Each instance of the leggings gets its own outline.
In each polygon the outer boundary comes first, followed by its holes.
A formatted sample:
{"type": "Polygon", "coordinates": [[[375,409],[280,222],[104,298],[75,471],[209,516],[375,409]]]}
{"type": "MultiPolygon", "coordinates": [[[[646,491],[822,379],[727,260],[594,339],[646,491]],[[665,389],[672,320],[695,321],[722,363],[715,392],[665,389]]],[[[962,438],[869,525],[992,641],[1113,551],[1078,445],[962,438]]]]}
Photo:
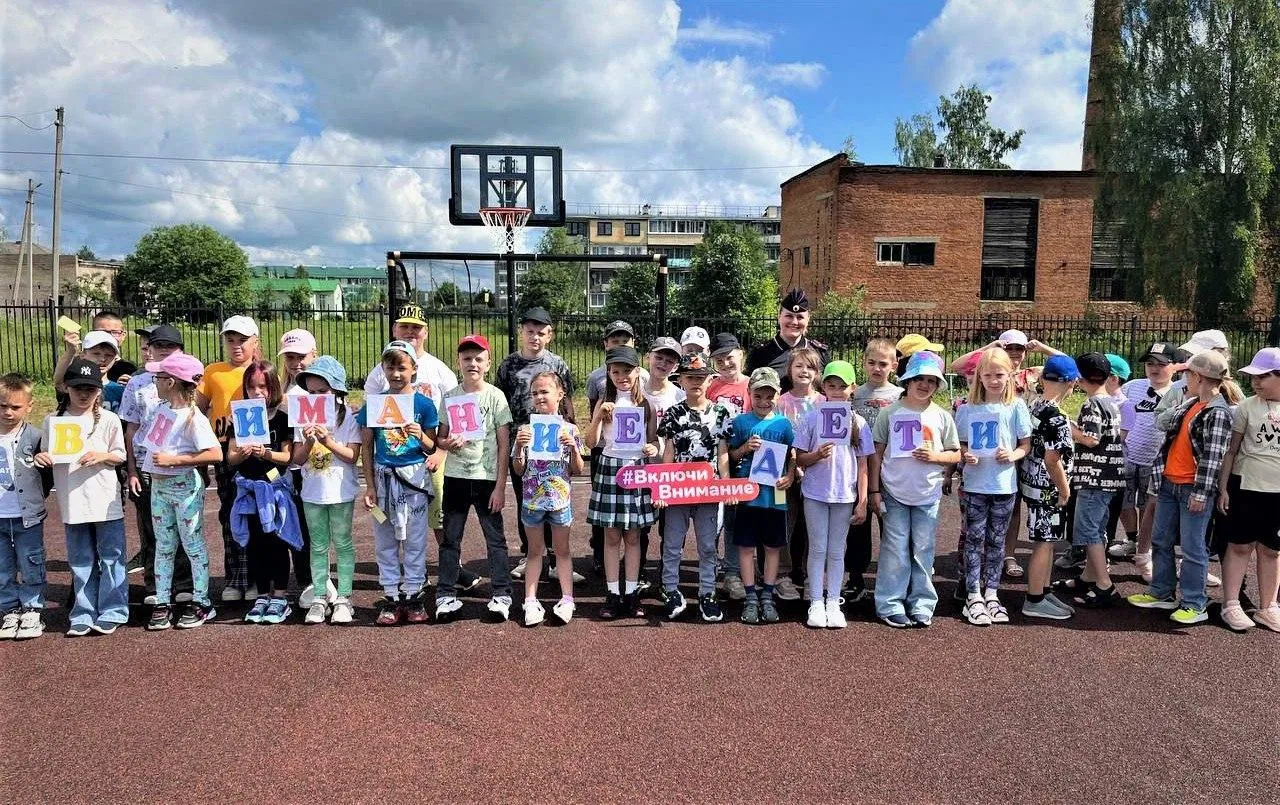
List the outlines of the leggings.
{"type": "Polygon", "coordinates": [[[984,589],[991,591],[998,589],[1003,568],[1004,544],[1016,498],[1015,494],[996,495],[966,492],[966,523],[965,538],[962,546],[966,589],[969,594],[980,594],[984,589]]]}
{"type": "Polygon", "coordinates": [[[310,572],[317,591],[317,596],[322,596],[327,587],[330,567],[329,553],[331,542],[337,561],[337,596],[349,598],[352,594],[355,565],[355,551],[352,536],[354,501],[334,504],[315,504],[306,502],[302,504],[310,531],[310,572]]]}
{"type": "Polygon", "coordinates": [[[170,601],[175,559],[179,543],[189,558],[192,572],[193,601],[209,607],[209,560],[203,530],[203,503],[204,483],[199,473],[193,468],[179,475],[169,476],[153,475],[151,500],[152,520],[156,539],[155,558],[156,595],[160,604],[167,605],[170,601]]]}
{"type": "Polygon", "coordinates": [[[829,600],[839,598],[845,563],[845,556],[851,517],[854,507],[854,503],[829,503],[803,498],[804,520],[807,526],[807,563],[808,575],[806,589],[810,601],[823,601],[825,596],[829,600]]]}
{"type": "Polygon", "coordinates": [[[274,590],[275,597],[283,597],[288,589],[291,559],[289,546],[276,533],[265,533],[256,514],[255,514],[248,517],[249,541],[246,550],[250,578],[253,585],[257,587],[259,597],[265,597],[274,590]]]}

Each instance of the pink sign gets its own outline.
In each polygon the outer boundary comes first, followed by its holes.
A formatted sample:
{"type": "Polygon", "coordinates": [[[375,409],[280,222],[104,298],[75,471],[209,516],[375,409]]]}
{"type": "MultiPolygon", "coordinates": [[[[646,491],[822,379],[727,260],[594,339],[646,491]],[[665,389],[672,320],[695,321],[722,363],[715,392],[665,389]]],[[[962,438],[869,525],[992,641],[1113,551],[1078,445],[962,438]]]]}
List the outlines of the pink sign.
{"type": "Polygon", "coordinates": [[[485,435],[485,428],[479,405],[479,394],[464,394],[445,399],[445,407],[448,418],[450,436],[469,442],[482,440],[485,435]]]}
{"type": "Polygon", "coordinates": [[[671,505],[688,505],[706,503],[721,503],[734,500],[742,501],[754,499],[758,495],[759,486],[751,480],[740,478],[721,479],[716,477],[713,466],[706,462],[623,466],[618,472],[615,479],[618,485],[625,489],[637,489],[650,488],[653,500],[671,505]]]}

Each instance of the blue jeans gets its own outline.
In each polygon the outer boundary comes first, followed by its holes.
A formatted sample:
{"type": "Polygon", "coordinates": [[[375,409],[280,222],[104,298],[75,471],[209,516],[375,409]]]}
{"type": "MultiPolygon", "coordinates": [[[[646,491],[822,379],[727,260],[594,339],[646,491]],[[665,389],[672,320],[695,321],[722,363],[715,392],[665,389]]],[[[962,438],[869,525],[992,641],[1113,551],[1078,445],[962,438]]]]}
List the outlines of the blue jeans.
{"type": "Polygon", "coordinates": [[[1095,544],[1106,545],[1109,537],[1108,533],[1109,511],[1112,500],[1118,495],[1122,494],[1123,490],[1103,490],[1084,488],[1076,491],[1076,503],[1072,541],[1073,546],[1082,547],[1095,544]]]}
{"type": "Polygon", "coordinates": [[[99,523],[65,524],[68,560],[73,580],[74,601],[70,614],[71,625],[110,624],[124,625],[128,620],[128,585],[126,577],[125,538],[124,519],[120,519],[99,523]]]}
{"type": "Polygon", "coordinates": [[[0,612],[7,613],[25,607],[40,609],[43,605],[43,593],[46,579],[45,552],[43,541],[43,522],[26,529],[21,518],[0,519],[0,612]]]}
{"type": "Polygon", "coordinates": [[[740,575],[740,559],[736,548],[733,542],[733,532],[736,520],[737,507],[724,505],[721,508],[721,514],[724,554],[722,568],[725,575],[740,575]]]}
{"type": "Polygon", "coordinates": [[[1208,552],[1206,533],[1216,500],[1210,498],[1202,512],[1192,513],[1188,507],[1194,486],[1189,484],[1180,485],[1161,480],[1153,529],[1152,581],[1149,590],[1150,595],[1162,598],[1172,597],[1177,586],[1183,608],[1203,612],[1208,606],[1206,587],[1208,568],[1208,552]],[[1182,549],[1182,563],[1180,580],[1174,551],[1175,545],[1179,543],[1179,536],[1182,549]]]}
{"type": "Polygon", "coordinates": [[[888,492],[882,491],[885,513],[883,517],[875,594],[876,615],[882,618],[902,614],[931,618],[938,600],[931,574],[934,561],[939,502],[921,506],[909,506],[899,502],[888,492]]]}

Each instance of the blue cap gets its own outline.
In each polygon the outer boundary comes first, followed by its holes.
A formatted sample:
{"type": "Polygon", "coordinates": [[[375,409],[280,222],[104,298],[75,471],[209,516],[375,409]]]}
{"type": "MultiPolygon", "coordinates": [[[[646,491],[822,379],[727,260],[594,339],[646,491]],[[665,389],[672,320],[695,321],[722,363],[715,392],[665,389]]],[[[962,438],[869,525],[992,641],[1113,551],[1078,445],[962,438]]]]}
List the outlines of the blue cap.
{"type": "Polygon", "coordinates": [[[922,350],[911,355],[908,361],[905,373],[899,379],[904,381],[923,376],[934,377],[941,381],[946,379],[943,371],[943,364],[941,358],[933,352],[926,350],[922,350]]]}
{"type": "Polygon", "coordinates": [[[1132,373],[1131,368],[1127,361],[1122,357],[1116,354],[1110,353],[1104,353],[1110,365],[1112,374],[1123,380],[1128,380],[1132,373]]]}
{"type": "Polygon", "coordinates": [[[308,366],[298,373],[295,379],[299,386],[305,388],[304,381],[305,376],[312,375],[324,380],[333,391],[345,394],[348,390],[346,386],[346,373],[344,368],[335,357],[324,355],[317,358],[308,366]]]}
{"type": "Polygon", "coordinates": [[[1071,356],[1065,355],[1052,355],[1046,361],[1041,374],[1042,379],[1053,382],[1073,382],[1079,380],[1081,376],[1075,360],[1071,356]]]}

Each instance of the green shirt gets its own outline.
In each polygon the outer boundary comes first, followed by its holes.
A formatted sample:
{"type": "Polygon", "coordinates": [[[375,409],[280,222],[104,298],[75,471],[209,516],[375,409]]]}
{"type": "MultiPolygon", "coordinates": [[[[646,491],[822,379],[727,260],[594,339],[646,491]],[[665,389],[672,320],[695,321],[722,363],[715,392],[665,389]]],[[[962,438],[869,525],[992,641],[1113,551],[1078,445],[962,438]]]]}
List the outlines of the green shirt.
{"type": "MultiPolygon", "coordinates": [[[[474,393],[478,398],[481,420],[485,430],[485,437],[478,441],[469,441],[461,447],[449,451],[444,467],[444,476],[452,478],[475,480],[497,480],[497,432],[499,428],[511,425],[512,415],[506,399],[500,390],[489,383],[484,383],[480,390],[474,393]]],[[[449,399],[469,394],[460,384],[443,394],[444,405],[439,415],[442,422],[448,421],[449,399]]]]}

